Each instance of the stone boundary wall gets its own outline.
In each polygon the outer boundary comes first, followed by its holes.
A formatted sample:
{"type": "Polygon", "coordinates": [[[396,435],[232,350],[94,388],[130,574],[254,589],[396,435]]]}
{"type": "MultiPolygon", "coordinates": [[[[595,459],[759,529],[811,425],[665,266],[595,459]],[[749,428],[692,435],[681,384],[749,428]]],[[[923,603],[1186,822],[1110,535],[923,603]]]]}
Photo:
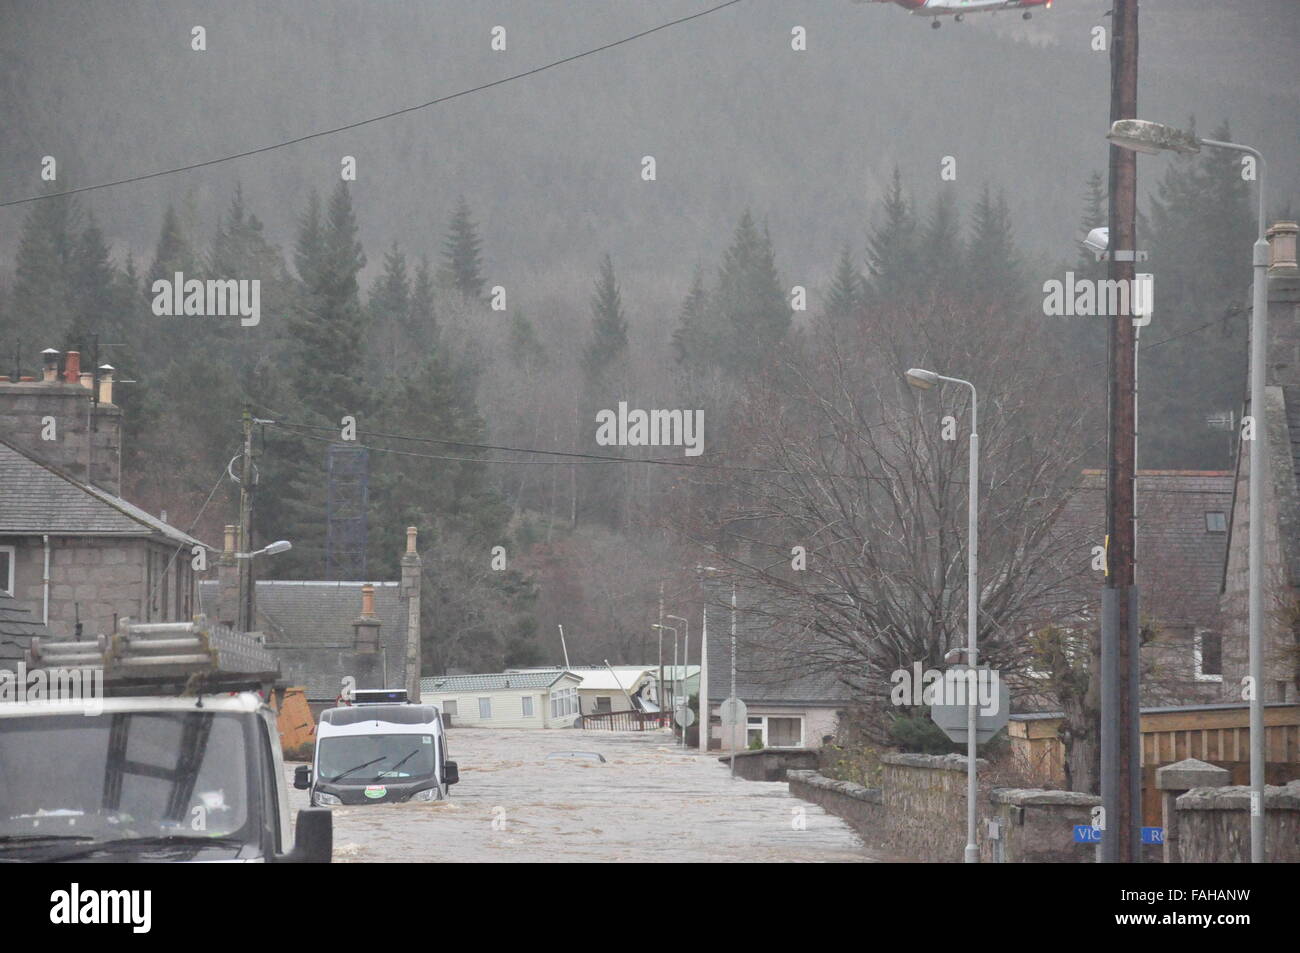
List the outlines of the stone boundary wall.
{"type": "Polygon", "coordinates": [[[1101,803],[1101,797],[1078,792],[999,788],[989,793],[989,817],[982,817],[978,831],[981,863],[1096,863],[1097,846],[1073,841],[1073,826],[1092,824],[1091,808],[1101,803]]]}
{"type": "Polygon", "coordinates": [[[867,846],[878,848],[887,847],[884,836],[884,816],[881,789],[869,788],[851,782],[827,778],[812,770],[790,770],[787,774],[790,792],[795,796],[820,806],[826,811],[847,821],[867,846]]]}
{"type": "MultiPolygon", "coordinates": [[[[881,756],[882,776],[881,786],[885,835],[890,849],[905,857],[925,862],[962,862],[966,840],[966,805],[967,761],[963,755],[886,754],[881,756]]],[[[983,759],[977,759],[977,768],[982,771],[988,766],[983,759]]]]}
{"type": "MultiPolygon", "coordinates": [[[[794,770],[817,769],[821,755],[814,749],[779,749],[766,748],[756,750],[736,751],[735,774],[748,781],[760,781],[779,782],[787,779],[787,772],[794,770]]],[[[728,764],[731,758],[730,753],[717,759],[724,764],[728,764]]]]}
{"type": "MultiPolygon", "coordinates": [[[[1250,789],[1247,785],[1215,788],[1195,788],[1179,796],[1176,801],[1179,851],[1182,863],[1250,863],[1250,789]]],[[[1281,786],[1265,786],[1265,861],[1277,863],[1300,863],[1300,779],[1281,786]]]]}

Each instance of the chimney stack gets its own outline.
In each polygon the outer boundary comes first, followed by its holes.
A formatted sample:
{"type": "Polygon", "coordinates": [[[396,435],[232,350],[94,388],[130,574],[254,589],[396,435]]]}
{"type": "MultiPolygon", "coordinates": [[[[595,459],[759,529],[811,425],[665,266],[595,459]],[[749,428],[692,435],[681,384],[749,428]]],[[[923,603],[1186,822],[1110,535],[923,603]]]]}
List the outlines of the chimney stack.
{"type": "Polygon", "coordinates": [[[401,597],[406,601],[407,619],[405,673],[405,684],[409,702],[420,703],[421,647],[421,594],[422,561],[417,550],[417,527],[409,526],[406,531],[407,541],[406,552],[401,559],[401,597]]]}
{"type": "Polygon", "coordinates": [[[37,381],[24,376],[15,381],[0,375],[0,434],[32,456],[62,470],[74,479],[98,486],[114,495],[120,495],[120,463],[122,410],[111,402],[116,372],[109,366],[100,369],[108,375],[96,391],[94,375],[83,369],[80,352],[73,350],[63,355],[59,350],[49,347],[40,353],[42,371],[37,381]],[[54,420],[57,439],[49,439],[49,418],[54,420]]]}
{"type": "Polygon", "coordinates": [[[379,631],[381,624],[374,611],[374,586],[367,582],[362,588],[362,607],[360,616],[353,622],[354,632],[354,649],[359,654],[371,655],[379,651],[379,631]]]}
{"type": "Polygon", "coordinates": [[[224,530],[224,542],[223,551],[218,560],[218,593],[216,610],[213,614],[221,624],[233,627],[237,626],[240,617],[239,608],[239,572],[238,561],[235,557],[236,550],[237,530],[236,525],[225,525],[224,530]]]}
{"type": "Polygon", "coordinates": [[[1284,221],[1273,224],[1266,232],[1269,243],[1269,274],[1276,274],[1284,271],[1293,274],[1297,272],[1297,235],[1298,227],[1296,222],[1284,221]]]}

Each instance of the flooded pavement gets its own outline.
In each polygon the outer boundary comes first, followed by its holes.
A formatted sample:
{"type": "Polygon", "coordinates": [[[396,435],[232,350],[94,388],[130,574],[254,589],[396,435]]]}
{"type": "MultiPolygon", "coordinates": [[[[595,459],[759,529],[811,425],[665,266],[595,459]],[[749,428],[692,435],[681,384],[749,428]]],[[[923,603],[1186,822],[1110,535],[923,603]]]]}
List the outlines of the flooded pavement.
{"type": "MultiPolygon", "coordinates": [[[[459,763],[460,779],[448,801],[334,808],[334,862],[621,862],[867,862],[883,859],[866,850],[848,824],[817,806],[790,796],[786,783],[733,780],[718,758],[676,748],[669,732],[635,733],[505,730],[463,728],[448,730],[450,757],[459,763]],[[557,752],[598,752],[605,763],[580,758],[547,758],[557,752]]],[[[307,806],[306,792],[293,790],[293,808],[307,806]]]]}

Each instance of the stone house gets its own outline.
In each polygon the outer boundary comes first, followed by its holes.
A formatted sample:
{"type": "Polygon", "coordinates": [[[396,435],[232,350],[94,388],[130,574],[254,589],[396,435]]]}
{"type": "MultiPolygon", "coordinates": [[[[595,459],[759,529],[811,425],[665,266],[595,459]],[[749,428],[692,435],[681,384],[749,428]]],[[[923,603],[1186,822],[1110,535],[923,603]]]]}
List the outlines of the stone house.
{"type": "MultiPolygon", "coordinates": [[[[1265,408],[1255,410],[1257,428],[1267,435],[1269,447],[1268,470],[1264,482],[1265,613],[1264,702],[1300,702],[1300,273],[1296,258],[1297,223],[1281,221],[1269,229],[1270,261],[1268,272],[1268,327],[1265,408]]],[[[1250,444],[1240,441],[1227,532],[1227,557],[1222,579],[1221,609],[1224,621],[1223,680],[1225,700],[1240,701],[1242,680],[1248,673],[1248,565],[1250,444]]]]}
{"type": "MultiPolygon", "coordinates": [[[[1138,472],[1136,497],[1138,548],[1136,566],[1142,646],[1142,705],[1183,705],[1220,702],[1222,688],[1222,625],[1217,607],[1227,544],[1227,524],[1232,502],[1232,473],[1224,471],[1144,470],[1138,472]]],[[[1084,607],[1080,624],[1095,632],[1099,619],[1103,575],[1092,569],[1095,548],[1104,544],[1106,527],[1104,470],[1084,470],[1078,487],[1057,518],[1062,542],[1070,547],[1082,572],[1071,577],[1084,607]]]]}
{"type": "Polygon", "coordinates": [[[0,587],[47,626],[54,637],[90,636],[114,632],[120,617],[146,622],[190,619],[194,610],[195,577],[190,565],[194,549],[205,544],[107,491],[81,481],[8,440],[0,437],[0,587]]]}

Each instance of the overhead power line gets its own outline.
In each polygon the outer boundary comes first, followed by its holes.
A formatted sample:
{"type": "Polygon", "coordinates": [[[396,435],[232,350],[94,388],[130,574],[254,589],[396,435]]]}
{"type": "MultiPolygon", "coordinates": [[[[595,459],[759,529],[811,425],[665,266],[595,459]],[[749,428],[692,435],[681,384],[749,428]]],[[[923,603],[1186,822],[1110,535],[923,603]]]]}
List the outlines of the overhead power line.
{"type": "Polygon", "coordinates": [[[107,182],[0,202],[0,207],[15,206],[45,199],[73,195],[166,176],[258,155],[412,113],[538,74],[643,38],[664,30],[701,18],[742,2],[744,0],[727,0],[710,8],[666,22],[623,38],[574,54],[531,69],[417,104],[365,119],[240,152],[185,165],[133,176],[107,182]]]}

